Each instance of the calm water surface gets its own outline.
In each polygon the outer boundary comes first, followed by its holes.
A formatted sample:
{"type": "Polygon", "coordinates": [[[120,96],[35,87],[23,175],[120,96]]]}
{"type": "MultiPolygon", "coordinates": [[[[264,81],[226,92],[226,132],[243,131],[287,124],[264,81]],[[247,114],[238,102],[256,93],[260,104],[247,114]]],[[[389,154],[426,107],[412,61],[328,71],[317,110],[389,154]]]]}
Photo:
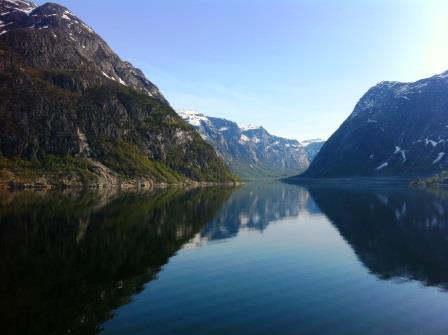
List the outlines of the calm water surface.
{"type": "Polygon", "coordinates": [[[278,183],[264,183],[235,188],[173,189],[135,194],[55,193],[48,194],[27,192],[0,195],[0,325],[2,334],[343,334],[448,334],[448,202],[446,193],[414,190],[406,187],[303,187],[278,183]]]}

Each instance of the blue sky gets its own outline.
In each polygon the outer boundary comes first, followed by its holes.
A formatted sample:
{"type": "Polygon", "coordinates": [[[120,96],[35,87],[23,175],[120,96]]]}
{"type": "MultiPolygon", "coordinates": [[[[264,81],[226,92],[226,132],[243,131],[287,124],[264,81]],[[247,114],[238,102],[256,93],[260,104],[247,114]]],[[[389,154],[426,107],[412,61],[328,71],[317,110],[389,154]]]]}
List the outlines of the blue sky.
{"type": "Polygon", "coordinates": [[[412,81],[448,70],[448,1],[438,0],[355,0],[338,1],[322,0],[135,0],[118,1],[110,0],[56,0],[71,10],[99,33],[119,55],[144,71],[148,78],[158,86],[175,109],[194,109],[208,115],[222,117],[244,124],[262,125],[273,134],[302,140],[309,138],[327,138],[351,112],[355,104],[368,88],[382,80],[412,81]]]}

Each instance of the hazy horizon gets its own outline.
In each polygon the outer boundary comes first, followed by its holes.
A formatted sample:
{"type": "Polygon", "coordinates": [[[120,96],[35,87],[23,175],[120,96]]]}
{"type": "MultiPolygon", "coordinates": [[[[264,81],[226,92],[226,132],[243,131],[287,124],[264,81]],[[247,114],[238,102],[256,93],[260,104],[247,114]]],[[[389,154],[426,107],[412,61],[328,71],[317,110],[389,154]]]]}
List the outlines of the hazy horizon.
{"type": "Polygon", "coordinates": [[[206,115],[221,117],[243,124],[259,124],[275,135],[302,140],[313,138],[328,138],[352,111],[356,103],[370,87],[383,80],[413,81],[448,70],[448,46],[446,42],[448,23],[444,16],[448,8],[448,4],[441,1],[372,1],[368,2],[344,1],[336,4],[331,1],[244,1],[232,0],[218,3],[210,0],[186,1],[109,1],[99,0],[94,2],[61,0],[61,4],[65,5],[100,34],[119,55],[144,71],[148,78],[156,84],[175,109],[193,109],[206,115]]]}

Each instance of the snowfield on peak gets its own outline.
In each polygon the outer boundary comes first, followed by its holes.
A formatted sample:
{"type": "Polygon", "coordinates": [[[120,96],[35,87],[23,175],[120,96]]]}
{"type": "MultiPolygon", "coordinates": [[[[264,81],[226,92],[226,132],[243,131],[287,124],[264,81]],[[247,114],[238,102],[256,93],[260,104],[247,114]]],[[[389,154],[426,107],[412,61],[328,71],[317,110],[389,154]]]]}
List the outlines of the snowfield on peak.
{"type": "Polygon", "coordinates": [[[359,101],[350,115],[326,143],[322,149],[303,176],[315,178],[322,177],[393,177],[408,178],[423,177],[436,174],[448,169],[448,137],[447,117],[448,105],[448,71],[428,78],[409,83],[391,82],[382,82],[369,89],[359,101]]]}
{"type": "Polygon", "coordinates": [[[243,131],[252,130],[256,130],[262,128],[262,126],[253,125],[249,124],[250,125],[246,125],[240,126],[240,129],[243,131]]]}
{"type": "Polygon", "coordinates": [[[203,138],[213,146],[218,155],[222,157],[232,170],[243,179],[254,179],[277,178],[285,177],[294,175],[303,171],[309,166],[309,160],[303,146],[296,140],[282,138],[272,135],[261,126],[240,126],[236,123],[225,119],[207,116],[194,110],[184,110],[177,111],[182,118],[196,129],[203,138]]]}

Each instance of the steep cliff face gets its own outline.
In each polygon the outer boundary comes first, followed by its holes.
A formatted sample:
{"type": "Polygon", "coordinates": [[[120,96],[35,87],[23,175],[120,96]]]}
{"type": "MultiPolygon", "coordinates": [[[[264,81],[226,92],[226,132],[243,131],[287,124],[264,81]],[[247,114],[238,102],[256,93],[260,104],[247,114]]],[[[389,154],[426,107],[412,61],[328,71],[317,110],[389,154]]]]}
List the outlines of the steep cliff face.
{"type": "Polygon", "coordinates": [[[0,178],[4,181],[78,184],[87,183],[120,183],[200,181],[229,181],[234,180],[221,159],[216,156],[213,149],[201,139],[199,135],[174,112],[158,89],[137,69],[127,62],[121,60],[93,30],[64,7],[51,3],[38,6],[28,1],[16,0],[0,0],[0,116],[2,120],[0,127],[0,178]]]}
{"type": "Polygon", "coordinates": [[[297,140],[287,139],[272,135],[266,131],[263,127],[257,127],[253,126],[241,127],[236,123],[225,119],[213,117],[209,117],[194,111],[183,110],[178,112],[182,118],[195,127],[203,138],[214,147],[216,151],[227,163],[230,167],[232,171],[244,179],[277,178],[294,175],[303,171],[308,167],[309,162],[303,147],[297,140]]]}
{"type": "Polygon", "coordinates": [[[338,177],[367,176],[408,177],[432,175],[448,168],[448,123],[447,119],[448,101],[448,72],[412,83],[383,82],[370,89],[361,99],[350,116],[331,137],[325,144],[309,168],[303,176],[310,177],[338,177]]]}

